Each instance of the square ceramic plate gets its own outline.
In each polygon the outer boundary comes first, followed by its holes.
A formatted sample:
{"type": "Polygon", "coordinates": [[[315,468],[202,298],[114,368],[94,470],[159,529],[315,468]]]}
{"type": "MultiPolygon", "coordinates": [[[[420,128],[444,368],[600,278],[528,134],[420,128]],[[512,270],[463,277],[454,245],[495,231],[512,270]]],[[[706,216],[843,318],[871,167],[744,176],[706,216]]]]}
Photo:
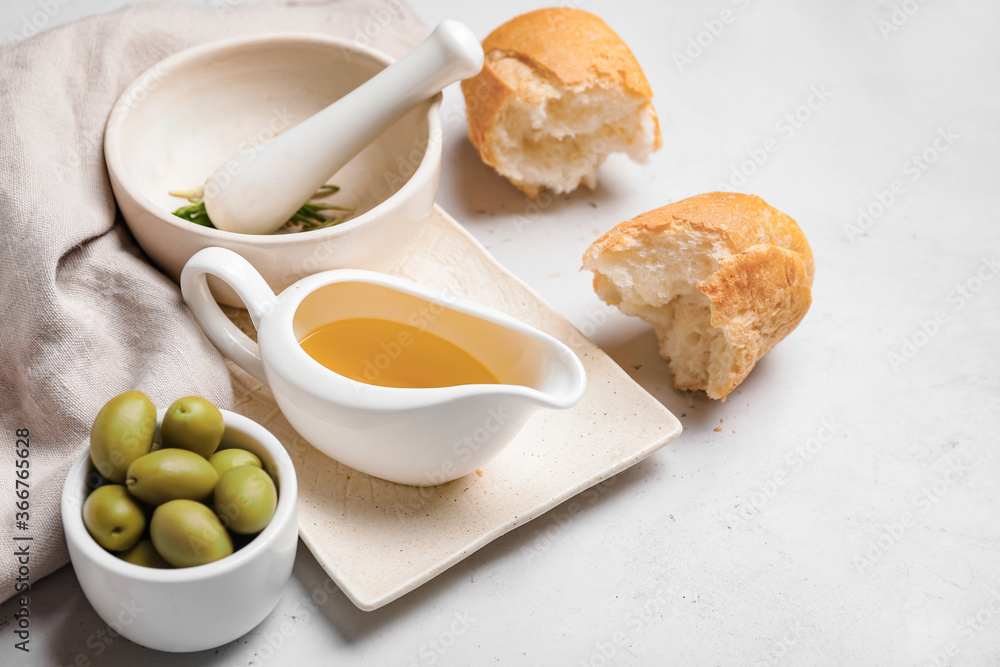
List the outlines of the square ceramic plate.
{"type": "MultiPolygon", "coordinates": [[[[419,488],[399,485],[368,476],[336,462],[309,445],[286,423],[268,389],[231,363],[236,411],[256,420],[274,433],[290,452],[299,478],[299,535],[327,573],[357,607],[372,611],[411,591],[495,539],[592,486],[642,460],[681,433],[681,424],[671,413],[627,376],[613,361],[523,283],[498,264],[478,242],[440,208],[436,208],[419,243],[393,273],[504,311],[564,341],[579,355],[587,371],[588,385],[584,398],[572,410],[537,412],[508,447],[478,473],[437,487],[419,488]]],[[[246,312],[228,308],[228,312],[248,334],[254,330],[246,312]]]]}

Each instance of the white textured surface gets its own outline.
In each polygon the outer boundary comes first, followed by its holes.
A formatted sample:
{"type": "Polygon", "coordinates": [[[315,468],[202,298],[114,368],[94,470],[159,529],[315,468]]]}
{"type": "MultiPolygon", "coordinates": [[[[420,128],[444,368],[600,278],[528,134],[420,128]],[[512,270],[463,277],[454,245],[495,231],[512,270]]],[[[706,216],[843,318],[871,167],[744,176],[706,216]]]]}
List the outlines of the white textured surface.
{"type": "MultiPolygon", "coordinates": [[[[990,665],[1000,663],[1000,455],[995,444],[1000,420],[1000,211],[996,159],[1000,142],[1000,46],[994,38],[1000,7],[988,0],[800,3],[791,0],[652,3],[586,0],[577,4],[602,16],[630,43],[652,82],[665,145],[646,167],[612,159],[602,171],[601,188],[555,201],[541,211],[480,165],[466,139],[456,90],[445,95],[445,162],[439,202],[511,269],[585,331],[685,424],[685,434],[640,465],[502,538],[415,592],[374,613],[358,612],[328,581],[304,548],[288,591],[275,613],[255,632],[224,648],[180,659],[114,641],[83,598],[68,567],[38,584],[32,598],[31,655],[14,651],[10,623],[0,626],[0,663],[26,664],[147,664],[524,664],[990,665]],[[719,187],[751,155],[770,149],[766,162],[742,186],[798,219],[810,240],[818,262],[813,308],[797,332],[770,354],[724,405],[674,393],[647,326],[601,310],[578,261],[589,241],[622,219],[678,198],[719,187]],[[691,64],[679,69],[673,57],[727,8],[733,19],[691,64]],[[859,236],[849,226],[898,179],[896,201],[859,236]],[[955,138],[925,171],[910,161],[949,128],[955,138]],[[896,7],[916,11],[884,39],[878,21],[891,21],[896,7]],[[784,120],[798,109],[804,122],[784,120]]],[[[430,25],[448,16],[466,21],[480,37],[509,17],[542,3],[515,1],[478,5],[450,0],[414,4],[430,25]]],[[[124,4],[115,0],[6,0],[0,10],[0,36],[20,31],[25,16],[60,5],[49,25],[124,4]]],[[[15,608],[0,606],[5,621],[15,608]]]]}

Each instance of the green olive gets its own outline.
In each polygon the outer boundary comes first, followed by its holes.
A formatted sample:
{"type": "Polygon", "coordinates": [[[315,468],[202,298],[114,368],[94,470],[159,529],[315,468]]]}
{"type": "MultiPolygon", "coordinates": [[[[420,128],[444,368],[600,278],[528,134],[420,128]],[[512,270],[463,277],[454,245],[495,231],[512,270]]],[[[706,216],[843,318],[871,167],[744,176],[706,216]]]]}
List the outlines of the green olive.
{"type": "Polygon", "coordinates": [[[168,569],[172,567],[156,550],[151,540],[147,539],[141,539],[133,546],[128,550],[118,553],[118,557],[125,561],[138,565],[155,568],[168,569]]]}
{"type": "Polygon", "coordinates": [[[93,423],[90,434],[90,457],[97,471],[116,484],[124,484],[127,469],[132,462],[150,451],[156,423],[156,409],[148,397],[140,391],[129,391],[114,397],[102,407],[93,423]]]}
{"type": "Polygon", "coordinates": [[[169,563],[175,567],[190,567],[212,562],[220,559],[233,553],[233,544],[228,532],[213,512],[203,504],[190,500],[180,499],[167,502],[159,506],[155,511],[151,522],[150,531],[152,542],[157,552],[169,563]]]}
{"type": "Polygon", "coordinates": [[[127,471],[126,485],[130,494],[145,502],[157,506],[174,499],[206,500],[210,497],[219,477],[212,465],[204,458],[188,450],[168,448],[152,452],[134,461],[127,471]]]}
{"type": "Polygon", "coordinates": [[[220,478],[213,495],[214,499],[215,511],[232,532],[242,534],[251,534],[259,532],[268,525],[275,511],[277,503],[277,491],[271,477],[260,468],[249,466],[241,466],[229,470],[220,478]]]}
{"type": "Polygon", "coordinates": [[[259,458],[254,454],[246,450],[235,448],[220,450],[213,454],[209,459],[209,463],[214,467],[221,478],[227,472],[233,468],[246,465],[262,468],[262,464],[259,458]]]}
{"type": "Polygon", "coordinates": [[[166,411],[161,426],[161,435],[164,447],[191,450],[207,459],[215,452],[221,441],[224,430],[224,423],[222,414],[212,403],[202,397],[189,396],[177,400],[166,411]]]}
{"type": "Polygon", "coordinates": [[[146,525],[145,517],[141,506],[128,492],[124,486],[113,484],[99,487],[88,496],[83,505],[83,521],[90,535],[104,548],[111,551],[121,551],[129,549],[141,538],[146,525]]]}

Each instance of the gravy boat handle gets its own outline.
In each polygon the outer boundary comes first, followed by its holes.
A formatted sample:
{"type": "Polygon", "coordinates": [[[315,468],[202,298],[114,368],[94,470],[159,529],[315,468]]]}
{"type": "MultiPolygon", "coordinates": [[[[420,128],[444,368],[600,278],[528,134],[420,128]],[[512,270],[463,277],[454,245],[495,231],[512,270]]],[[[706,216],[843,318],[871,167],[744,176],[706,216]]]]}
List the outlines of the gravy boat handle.
{"type": "Polygon", "coordinates": [[[235,252],[217,247],[211,247],[200,250],[190,258],[183,268],[180,278],[180,284],[183,297],[203,331],[215,346],[244,370],[264,384],[268,384],[265,374],[258,344],[251,339],[232,323],[219,306],[212,295],[208,283],[208,276],[212,275],[227,283],[243,301],[255,327],[259,329],[261,319],[272,311],[277,304],[277,298],[262,277],[250,263],[235,252]]]}

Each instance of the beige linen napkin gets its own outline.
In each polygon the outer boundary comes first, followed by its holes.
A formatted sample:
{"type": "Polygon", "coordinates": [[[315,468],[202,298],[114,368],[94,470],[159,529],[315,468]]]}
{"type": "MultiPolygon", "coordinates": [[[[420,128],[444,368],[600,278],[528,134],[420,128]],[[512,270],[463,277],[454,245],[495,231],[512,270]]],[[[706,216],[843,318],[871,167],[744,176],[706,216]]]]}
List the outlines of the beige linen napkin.
{"type": "Polygon", "coordinates": [[[0,49],[0,437],[0,601],[11,596],[20,575],[14,544],[30,544],[29,581],[34,582],[67,562],[59,510],[61,487],[70,464],[88,445],[89,425],[107,399],[130,388],[144,390],[160,408],[188,393],[202,395],[226,408],[232,404],[230,376],[220,355],[202,335],[185,308],[175,285],[147,263],[117,215],[102,153],[103,127],[117,95],[139,74],[168,55],[195,44],[242,34],[282,31],[312,31],[342,36],[398,56],[425,37],[428,29],[401,0],[363,0],[245,4],[238,0],[219,0],[206,8],[171,4],[141,4],[60,27],[0,49]],[[16,477],[20,428],[28,432],[28,512],[18,516],[16,477]],[[33,538],[15,543],[14,536],[33,538]]]}

